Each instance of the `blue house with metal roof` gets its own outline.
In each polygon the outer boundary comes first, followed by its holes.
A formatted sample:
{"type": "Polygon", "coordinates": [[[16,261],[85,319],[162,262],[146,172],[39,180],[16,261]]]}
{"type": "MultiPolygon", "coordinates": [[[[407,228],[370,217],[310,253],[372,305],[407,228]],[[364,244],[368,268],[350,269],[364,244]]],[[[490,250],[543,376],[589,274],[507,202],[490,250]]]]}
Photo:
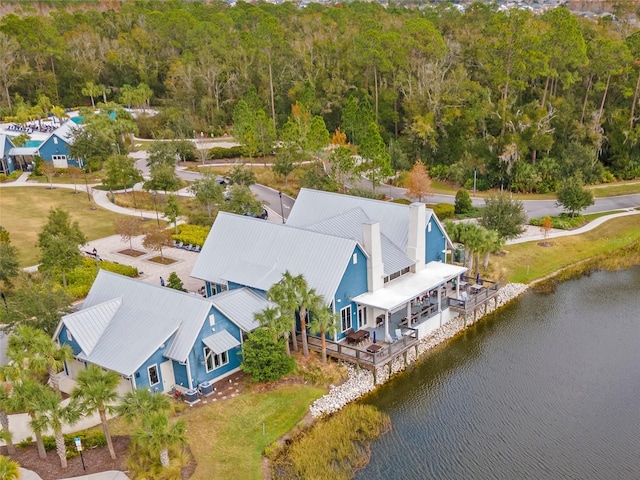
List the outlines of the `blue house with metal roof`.
{"type": "Polygon", "coordinates": [[[2,134],[0,137],[0,173],[8,175],[15,170],[15,166],[12,158],[9,154],[10,150],[15,147],[14,146],[11,140],[10,136],[2,134]]]}
{"type": "Polygon", "coordinates": [[[53,337],[60,343],[71,345],[75,359],[65,363],[65,373],[72,378],[90,363],[118,373],[122,376],[120,392],[140,388],[169,393],[175,389],[185,391],[201,387],[238,371],[241,361],[240,357],[243,333],[257,328],[254,315],[270,305],[263,297],[245,288],[236,289],[210,299],[147,283],[101,270],[80,310],[62,318],[53,337]]]}
{"type": "Polygon", "coordinates": [[[425,296],[436,298],[431,316],[438,318],[415,326],[418,335],[423,337],[451,318],[440,288],[455,279],[458,284],[466,268],[445,263],[453,245],[436,215],[422,203],[404,205],[302,188],[285,225],[224,213],[219,214],[200,253],[191,275],[205,282],[207,296],[213,296],[237,288],[246,287],[262,294],[281,279],[284,272],[303,275],[309,286],[323,297],[328,308],[339,315],[340,320],[337,331],[327,334],[335,341],[342,340],[351,330],[383,328],[384,340],[391,340],[391,331],[398,325],[392,323],[392,315],[411,317],[415,302],[425,296]]]}
{"type": "Polygon", "coordinates": [[[74,129],[83,128],[71,120],[67,121],[51,132],[43,141],[36,144],[19,147],[12,146],[8,151],[8,154],[11,159],[15,169],[27,170],[27,167],[34,161],[36,157],[41,157],[43,161],[51,163],[57,168],[66,168],[70,166],[78,167],[82,167],[81,160],[73,158],[68,150],[73,141],[73,135],[74,129]]]}

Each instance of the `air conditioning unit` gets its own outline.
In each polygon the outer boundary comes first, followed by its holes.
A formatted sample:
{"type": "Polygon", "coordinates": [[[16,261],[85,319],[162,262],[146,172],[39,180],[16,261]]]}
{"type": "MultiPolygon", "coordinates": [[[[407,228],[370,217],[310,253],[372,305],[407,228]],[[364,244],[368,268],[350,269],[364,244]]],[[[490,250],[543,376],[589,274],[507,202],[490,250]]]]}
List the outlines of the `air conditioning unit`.
{"type": "Polygon", "coordinates": [[[185,402],[192,405],[193,404],[197,403],[199,401],[198,392],[198,391],[194,389],[190,389],[185,392],[185,402]]]}
{"type": "Polygon", "coordinates": [[[214,388],[211,382],[207,381],[206,381],[199,384],[198,389],[201,395],[206,396],[213,394],[214,390],[214,388]]]}

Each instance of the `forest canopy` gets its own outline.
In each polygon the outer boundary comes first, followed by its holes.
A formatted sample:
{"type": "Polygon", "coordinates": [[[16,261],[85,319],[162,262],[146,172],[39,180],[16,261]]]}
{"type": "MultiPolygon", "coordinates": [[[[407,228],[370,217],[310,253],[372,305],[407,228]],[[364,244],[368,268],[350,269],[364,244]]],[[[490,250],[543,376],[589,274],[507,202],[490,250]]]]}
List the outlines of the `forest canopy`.
{"type": "MultiPolygon", "coordinates": [[[[275,142],[282,132],[323,121],[330,133],[340,128],[349,143],[370,154],[380,174],[388,174],[387,162],[396,171],[422,160],[432,178],[470,187],[475,171],[479,190],[493,187],[525,192],[555,192],[560,180],[579,172],[586,184],[640,177],[640,131],[637,108],[640,85],[640,36],[626,22],[609,17],[595,22],[574,15],[562,7],[539,14],[517,9],[501,11],[496,5],[474,4],[462,12],[449,3],[418,9],[355,2],[331,6],[311,4],[301,9],[290,3],[227,4],[171,1],[141,1],[117,4],[118,10],[56,10],[47,15],[5,15],[0,22],[0,113],[15,121],[49,113],[55,106],[69,108],[111,101],[138,108],[154,106],[161,112],[153,118],[143,115],[137,120],[140,136],[187,138],[196,134],[215,135],[230,131],[237,105],[260,126],[262,142],[275,142]],[[399,158],[409,158],[409,165],[399,164],[399,158]]],[[[256,140],[256,152],[270,150],[256,140]]]]}

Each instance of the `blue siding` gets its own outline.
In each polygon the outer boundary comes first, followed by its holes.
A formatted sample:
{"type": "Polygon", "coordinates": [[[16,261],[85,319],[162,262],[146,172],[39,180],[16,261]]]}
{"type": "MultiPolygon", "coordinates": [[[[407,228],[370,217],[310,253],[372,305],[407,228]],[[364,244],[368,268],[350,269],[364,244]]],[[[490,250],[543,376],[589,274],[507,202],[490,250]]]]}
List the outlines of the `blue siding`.
{"type": "Polygon", "coordinates": [[[246,286],[233,282],[228,282],[228,289],[231,290],[239,288],[242,288],[246,286]]]}
{"type": "Polygon", "coordinates": [[[40,156],[47,162],[52,162],[52,155],[66,155],[68,164],[70,166],[79,166],[79,162],[76,160],[71,158],[70,155],[68,145],[66,141],[56,135],[52,135],[42,144],[38,150],[40,156]],[[54,139],[58,139],[56,144],[54,139]]]}
{"type": "Polygon", "coordinates": [[[432,261],[438,261],[442,262],[444,258],[442,251],[445,247],[445,236],[438,223],[433,220],[429,222],[431,225],[431,232],[428,231],[428,226],[427,224],[426,232],[425,263],[428,263],[432,261]]]}
{"type": "Polygon", "coordinates": [[[134,375],[135,377],[136,388],[141,389],[149,389],[153,391],[163,391],[163,385],[160,364],[167,361],[163,354],[165,349],[163,348],[157,350],[137,371],[134,375]],[[148,366],[149,367],[153,365],[156,365],[158,373],[159,382],[151,387],[149,384],[148,366]]]}
{"type": "MultiPolygon", "coordinates": [[[[352,319],[352,328],[357,329],[357,305],[349,300],[363,293],[367,292],[367,259],[358,245],[354,250],[353,254],[357,256],[357,263],[353,264],[353,255],[351,257],[347,268],[344,273],[335,295],[334,302],[336,313],[348,305],[351,307],[352,319]]],[[[343,338],[344,334],[339,330],[337,338],[343,338]]]]}
{"type": "Polygon", "coordinates": [[[210,325],[207,317],[200,332],[194,343],[192,351],[190,355],[190,363],[192,370],[192,379],[194,387],[205,381],[214,381],[219,377],[239,367],[241,363],[241,357],[239,353],[241,350],[241,346],[228,351],[229,364],[225,365],[207,372],[204,362],[204,350],[205,346],[202,340],[211,335],[224,330],[228,332],[239,341],[241,341],[241,333],[240,328],[226,317],[218,310],[213,306],[211,312],[215,318],[215,324],[213,328],[210,325]]]}
{"type": "Polygon", "coordinates": [[[179,385],[183,387],[188,388],[189,387],[187,371],[186,365],[182,365],[178,362],[174,361],[171,363],[173,364],[174,376],[176,385],[179,385]]]}
{"type": "Polygon", "coordinates": [[[58,336],[58,341],[63,345],[70,345],[73,351],[74,356],[79,354],[82,351],[78,343],[74,339],[70,341],[68,334],[68,330],[66,326],[63,326],[58,336]]]}

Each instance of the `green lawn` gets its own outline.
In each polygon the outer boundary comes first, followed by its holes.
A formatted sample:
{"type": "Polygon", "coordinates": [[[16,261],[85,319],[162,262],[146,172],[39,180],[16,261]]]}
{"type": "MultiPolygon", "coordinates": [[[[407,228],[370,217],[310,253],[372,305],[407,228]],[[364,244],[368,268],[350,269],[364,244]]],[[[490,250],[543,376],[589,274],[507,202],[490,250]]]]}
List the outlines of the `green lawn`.
{"type": "Polygon", "coordinates": [[[596,186],[591,189],[592,192],[595,197],[600,197],[617,196],[631,194],[640,193],[640,182],[636,181],[632,181],[627,183],[619,183],[596,186]]]}
{"type": "Polygon", "coordinates": [[[59,207],[69,211],[72,220],[78,221],[81,230],[89,240],[100,238],[114,234],[113,222],[119,215],[101,208],[97,208],[93,202],[89,203],[86,191],[79,189],[76,195],[73,190],[60,188],[52,190],[44,187],[12,187],[10,188],[0,188],[0,224],[9,231],[12,244],[18,249],[20,266],[28,266],[37,264],[40,252],[36,245],[37,241],[37,235],[47,221],[47,216],[50,209],[59,207]]]}
{"type": "Polygon", "coordinates": [[[640,236],[640,215],[635,215],[609,220],[597,228],[584,234],[550,239],[552,246],[548,247],[541,246],[534,242],[504,246],[508,253],[503,257],[493,256],[489,267],[489,276],[504,281],[511,282],[528,283],[579,261],[601,254],[612,252],[636,241],[640,236]]]}
{"type": "Polygon", "coordinates": [[[326,390],[302,385],[286,385],[268,393],[254,394],[244,394],[235,398],[201,407],[186,410],[181,416],[188,422],[187,434],[189,447],[198,464],[192,480],[208,480],[214,478],[234,478],[248,480],[253,479],[262,480],[261,469],[262,453],[265,447],[288,432],[307,414],[310,403],[324,394],[326,390]]]}

